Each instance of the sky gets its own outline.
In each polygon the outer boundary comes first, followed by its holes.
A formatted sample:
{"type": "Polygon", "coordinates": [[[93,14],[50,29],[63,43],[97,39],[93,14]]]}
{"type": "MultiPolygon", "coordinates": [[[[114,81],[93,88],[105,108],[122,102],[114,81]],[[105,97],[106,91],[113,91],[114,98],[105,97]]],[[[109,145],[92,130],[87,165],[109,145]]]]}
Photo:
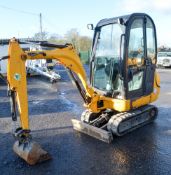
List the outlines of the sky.
{"type": "Polygon", "coordinates": [[[20,0],[0,0],[0,38],[10,38],[15,36],[17,38],[28,37],[32,37],[36,33],[40,31],[39,14],[42,13],[43,30],[48,32],[58,34],[62,36],[68,31],[72,28],[77,28],[80,34],[92,37],[94,32],[89,30],[86,27],[88,23],[93,23],[95,26],[99,20],[105,18],[115,17],[132,13],[137,12],[143,12],[149,14],[153,19],[156,25],[157,31],[158,44],[159,46],[163,45],[171,47],[171,0],[83,0],[44,0],[26,0],[28,1],[20,0]]]}

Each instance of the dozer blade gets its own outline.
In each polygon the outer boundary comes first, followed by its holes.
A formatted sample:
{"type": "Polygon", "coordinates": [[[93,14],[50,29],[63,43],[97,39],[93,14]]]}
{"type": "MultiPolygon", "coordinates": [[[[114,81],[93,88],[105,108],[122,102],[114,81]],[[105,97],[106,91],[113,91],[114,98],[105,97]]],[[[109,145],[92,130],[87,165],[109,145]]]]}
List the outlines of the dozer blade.
{"type": "Polygon", "coordinates": [[[113,139],[112,133],[100,128],[95,127],[91,125],[85,123],[81,121],[74,119],[72,119],[73,128],[78,131],[93,137],[100,140],[105,142],[107,143],[111,143],[111,142],[113,139]]]}
{"type": "Polygon", "coordinates": [[[41,147],[38,143],[30,141],[29,143],[21,143],[20,145],[19,141],[16,141],[13,146],[13,149],[16,154],[27,162],[28,164],[33,165],[37,163],[38,163],[51,159],[51,157],[48,152],[47,152],[41,148],[41,147]]]}

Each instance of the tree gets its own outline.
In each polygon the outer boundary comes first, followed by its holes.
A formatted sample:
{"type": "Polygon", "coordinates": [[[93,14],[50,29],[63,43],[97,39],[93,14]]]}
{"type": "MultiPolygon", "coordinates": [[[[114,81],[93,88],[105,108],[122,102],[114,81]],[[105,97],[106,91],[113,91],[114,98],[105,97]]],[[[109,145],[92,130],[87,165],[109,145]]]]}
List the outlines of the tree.
{"type": "Polygon", "coordinates": [[[58,44],[65,44],[67,42],[66,39],[57,34],[51,34],[49,38],[48,37],[48,41],[51,43],[58,44]]]}
{"type": "Polygon", "coordinates": [[[56,42],[56,40],[59,40],[60,36],[57,34],[54,33],[50,35],[48,39],[48,40],[52,42],[56,42]]]}
{"type": "Polygon", "coordinates": [[[48,32],[44,31],[45,32],[40,33],[42,32],[35,33],[33,37],[34,40],[47,40],[48,36],[48,32]]]}
{"type": "Polygon", "coordinates": [[[48,32],[43,32],[41,36],[41,33],[39,32],[40,33],[35,33],[34,37],[32,38],[35,40],[41,40],[42,36],[43,37],[43,40],[47,40],[48,42],[56,44],[60,44],[71,43],[77,51],[77,52],[84,51],[89,51],[91,48],[91,42],[92,42],[91,38],[90,38],[86,36],[81,36],[78,31],[78,30],[74,28],[70,30],[64,35],[64,37],[61,36],[55,33],[51,34],[48,34],[48,32]]]}
{"type": "Polygon", "coordinates": [[[80,50],[79,45],[79,37],[80,39],[79,33],[76,28],[74,28],[70,30],[65,34],[65,39],[66,37],[67,42],[71,43],[73,45],[78,52],[80,50]]]}
{"type": "Polygon", "coordinates": [[[89,51],[91,49],[91,45],[92,41],[91,38],[90,38],[86,36],[81,36],[79,39],[79,45],[80,51],[89,51]]]}

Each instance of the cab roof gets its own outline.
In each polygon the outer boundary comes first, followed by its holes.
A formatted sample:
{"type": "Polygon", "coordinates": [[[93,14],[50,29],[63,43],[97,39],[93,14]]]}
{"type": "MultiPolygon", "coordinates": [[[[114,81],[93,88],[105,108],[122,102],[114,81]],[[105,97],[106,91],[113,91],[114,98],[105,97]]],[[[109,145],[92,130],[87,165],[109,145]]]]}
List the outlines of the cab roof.
{"type": "Polygon", "coordinates": [[[147,14],[143,13],[132,13],[132,14],[121,16],[116,17],[112,18],[106,18],[101,20],[97,23],[96,28],[98,28],[105,25],[118,23],[118,19],[123,19],[124,23],[127,23],[131,18],[143,16],[149,16],[147,14]]]}

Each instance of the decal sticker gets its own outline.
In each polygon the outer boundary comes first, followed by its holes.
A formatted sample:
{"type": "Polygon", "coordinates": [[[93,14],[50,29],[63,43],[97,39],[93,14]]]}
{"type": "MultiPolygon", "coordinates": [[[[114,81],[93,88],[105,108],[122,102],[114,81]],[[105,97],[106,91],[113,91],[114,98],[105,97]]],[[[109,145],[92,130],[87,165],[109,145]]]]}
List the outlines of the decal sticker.
{"type": "Polygon", "coordinates": [[[21,75],[17,73],[14,74],[14,79],[18,81],[21,79],[21,75]]]}

